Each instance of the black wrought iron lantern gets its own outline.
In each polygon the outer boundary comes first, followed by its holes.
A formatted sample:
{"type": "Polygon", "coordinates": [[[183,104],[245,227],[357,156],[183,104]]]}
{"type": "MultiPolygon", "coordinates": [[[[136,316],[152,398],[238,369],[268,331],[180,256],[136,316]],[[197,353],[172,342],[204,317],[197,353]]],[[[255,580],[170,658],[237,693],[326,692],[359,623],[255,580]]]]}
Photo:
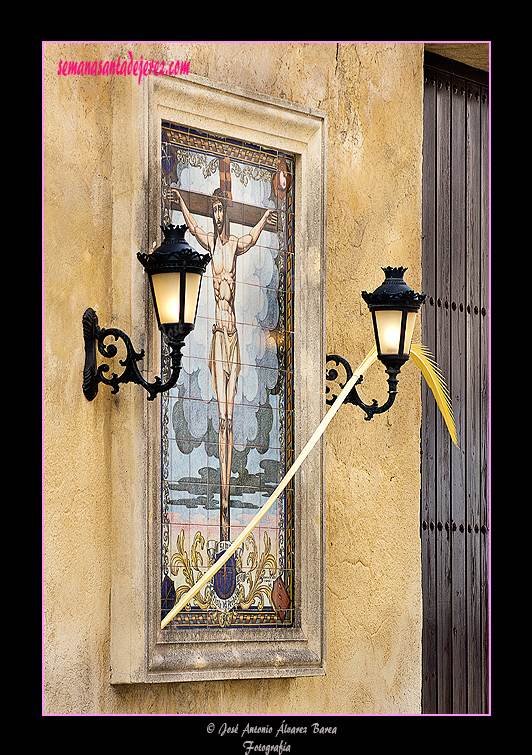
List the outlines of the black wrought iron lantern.
{"type": "Polygon", "coordinates": [[[164,236],[162,244],[150,254],[138,253],[137,257],[145,269],[149,277],[158,325],[165,338],[170,344],[189,334],[194,327],[202,277],[211,258],[210,254],[203,255],[194,250],[185,240],[184,235],[187,229],[186,225],[175,227],[171,225],[162,228],[164,236]]]}
{"type": "Polygon", "coordinates": [[[407,268],[401,267],[387,267],[382,269],[386,276],[384,282],[372,293],[362,291],[362,297],[367,304],[372,314],[378,357],[386,367],[399,369],[409,358],[411,342],[417,314],[427,295],[417,293],[405,283],[403,276],[407,268]]]}
{"type": "Polygon", "coordinates": [[[85,362],[83,378],[83,392],[88,400],[93,400],[97,394],[100,382],[112,386],[112,393],[117,393],[121,383],[133,382],[139,384],[149,393],[148,400],[152,400],[159,394],[172,388],[177,381],[181,370],[182,352],[186,337],[194,328],[202,277],[211,258],[210,254],[199,254],[183,238],[188,226],[162,226],[164,237],[162,244],[150,254],[138,253],[137,257],[148,274],[158,325],[170,348],[171,366],[170,377],[163,383],[159,377],[149,384],[140,373],[137,362],[144,358],[144,350],[136,352],[128,335],[117,328],[99,328],[97,315],[93,309],[87,309],[82,317],[85,346],[85,362]],[[104,363],[97,367],[96,360],[96,346],[103,357],[112,358],[117,354],[117,347],[112,343],[107,345],[103,342],[109,337],[123,340],[127,351],[126,359],[119,360],[124,370],[120,375],[114,373],[108,378],[109,365],[104,363]]]}
{"type": "MultiPolygon", "coordinates": [[[[397,393],[398,376],[402,366],[409,360],[413,331],[417,314],[427,295],[417,293],[405,283],[403,276],[407,268],[401,267],[384,267],[385,280],[373,293],[363,291],[362,296],[371,311],[378,359],[385,365],[388,378],[388,400],[380,407],[375,399],[370,405],[364,403],[357,392],[356,386],[363,378],[359,379],[345,400],[360,407],[366,414],[365,419],[369,420],[375,415],[387,411],[394,403],[397,393]]],[[[337,366],[342,365],[349,381],[353,373],[348,361],[337,355],[327,355],[327,363],[333,362],[337,366]]],[[[338,370],[333,367],[326,370],[327,380],[338,380],[338,370]]],[[[328,386],[327,392],[332,394],[326,400],[328,404],[334,401],[334,394],[328,386]]]]}

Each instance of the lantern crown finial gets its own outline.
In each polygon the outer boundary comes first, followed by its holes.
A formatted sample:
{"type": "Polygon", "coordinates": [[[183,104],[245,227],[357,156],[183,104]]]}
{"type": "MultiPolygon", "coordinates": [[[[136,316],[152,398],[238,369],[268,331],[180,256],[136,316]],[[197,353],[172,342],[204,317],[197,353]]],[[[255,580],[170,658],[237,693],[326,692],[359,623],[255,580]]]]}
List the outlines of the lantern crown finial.
{"type": "Polygon", "coordinates": [[[408,268],[403,266],[397,267],[388,266],[381,268],[385,274],[386,278],[391,279],[389,278],[396,279],[402,279],[405,273],[408,268]]]}
{"type": "Polygon", "coordinates": [[[393,267],[390,266],[381,268],[386,276],[384,281],[374,292],[370,293],[363,291],[362,296],[370,309],[377,308],[400,308],[405,307],[417,312],[425,300],[426,295],[417,293],[403,280],[404,272],[409,268],[403,267],[393,267]]]}
{"type": "Polygon", "coordinates": [[[180,268],[185,269],[190,272],[196,272],[204,274],[207,266],[211,259],[211,254],[201,254],[192,248],[185,239],[184,234],[188,229],[188,225],[175,226],[171,224],[161,227],[164,237],[162,244],[150,254],[140,252],[136,255],[148,274],[180,268]]]}

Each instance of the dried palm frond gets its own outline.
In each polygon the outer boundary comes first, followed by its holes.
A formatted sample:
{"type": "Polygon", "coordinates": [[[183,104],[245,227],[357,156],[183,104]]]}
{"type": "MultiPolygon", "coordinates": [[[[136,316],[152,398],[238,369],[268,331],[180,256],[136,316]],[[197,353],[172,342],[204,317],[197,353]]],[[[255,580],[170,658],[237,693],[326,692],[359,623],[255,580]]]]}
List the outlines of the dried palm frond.
{"type": "Polygon", "coordinates": [[[377,359],[377,349],[374,345],[372,349],[368,354],[363,361],[358,367],[355,374],[358,376],[362,376],[365,372],[377,359]]]}
{"type": "Polygon", "coordinates": [[[446,424],[454,444],[458,447],[457,441],[456,430],[449,391],[441,371],[429,349],[421,344],[411,344],[410,355],[415,364],[419,367],[428,385],[432,392],[446,424]]]}

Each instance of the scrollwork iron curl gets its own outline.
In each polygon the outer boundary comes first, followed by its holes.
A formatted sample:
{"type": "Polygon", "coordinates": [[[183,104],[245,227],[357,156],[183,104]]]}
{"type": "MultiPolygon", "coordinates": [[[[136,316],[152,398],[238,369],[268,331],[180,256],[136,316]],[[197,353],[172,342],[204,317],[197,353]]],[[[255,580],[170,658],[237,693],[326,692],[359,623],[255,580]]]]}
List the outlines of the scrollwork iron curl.
{"type": "MultiPolygon", "coordinates": [[[[388,374],[388,400],[380,406],[375,398],[371,404],[367,404],[361,399],[356,387],[362,382],[364,376],[360,376],[346,398],[344,403],[350,403],[355,405],[362,409],[366,415],[364,419],[368,421],[372,419],[375,414],[379,414],[388,410],[394,403],[397,393],[398,375],[401,369],[388,367],[385,372],[388,374]]],[[[337,355],[327,355],[326,360],[326,380],[333,382],[338,381],[338,387],[342,390],[353,375],[352,368],[344,358],[337,355]],[[337,367],[342,365],[346,373],[346,377],[344,382],[340,382],[338,370],[334,367],[327,368],[328,363],[333,363],[337,367]]],[[[335,392],[335,386],[326,386],[326,393],[331,395],[326,398],[326,404],[332,404],[341,391],[335,392]]]]}
{"type": "Polygon", "coordinates": [[[102,383],[111,387],[111,393],[116,394],[121,384],[131,382],[138,384],[148,392],[148,400],[152,401],[160,393],[167,391],[176,384],[180,373],[182,358],[181,352],[185,342],[185,334],[179,335],[169,343],[171,350],[171,373],[169,378],[163,383],[160,377],[155,377],[154,381],[150,383],[144,379],[137,365],[144,357],[144,348],[137,352],[134,347],[129,336],[118,328],[99,328],[98,319],[94,310],[90,308],[85,311],[82,319],[85,344],[85,362],[83,376],[83,392],[88,400],[93,400],[98,392],[98,385],[102,383]],[[118,350],[115,343],[106,344],[105,339],[113,337],[115,341],[122,340],[126,349],[126,359],[119,359],[119,364],[125,369],[119,374],[113,372],[110,377],[105,376],[109,371],[109,365],[104,363],[96,368],[96,346],[103,357],[110,359],[116,357],[118,350]]]}

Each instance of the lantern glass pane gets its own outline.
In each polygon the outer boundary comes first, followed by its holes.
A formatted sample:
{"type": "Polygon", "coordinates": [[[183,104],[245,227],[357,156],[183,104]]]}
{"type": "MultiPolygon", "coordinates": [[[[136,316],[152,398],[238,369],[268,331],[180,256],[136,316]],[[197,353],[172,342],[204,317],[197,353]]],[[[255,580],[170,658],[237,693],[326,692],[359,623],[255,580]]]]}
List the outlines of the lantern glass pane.
{"type": "Polygon", "coordinates": [[[152,274],[151,278],[155,298],[155,302],[161,324],[175,323],[179,323],[180,305],[180,272],[166,272],[160,273],[152,274]]]}
{"type": "Polygon", "coordinates": [[[410,354],[410,350],[414,327],[416,319],[416,312],[408,312],[407,314],[406,327],[404,347],[404,355],[410,354]]]}
{"type": "Polygon", "coordinates": [[[386,355],[398,355],[400,342],[402,313],[402,310],[376,310],[375,317],[381,354],[386,355]]]}
{"type": "Polygon", "coordinates": [[[197,304],[202,275],[198,273],[187,272],[186,277],[185,305],[184,322],[188,324],[194,324],[197,304]]]}

